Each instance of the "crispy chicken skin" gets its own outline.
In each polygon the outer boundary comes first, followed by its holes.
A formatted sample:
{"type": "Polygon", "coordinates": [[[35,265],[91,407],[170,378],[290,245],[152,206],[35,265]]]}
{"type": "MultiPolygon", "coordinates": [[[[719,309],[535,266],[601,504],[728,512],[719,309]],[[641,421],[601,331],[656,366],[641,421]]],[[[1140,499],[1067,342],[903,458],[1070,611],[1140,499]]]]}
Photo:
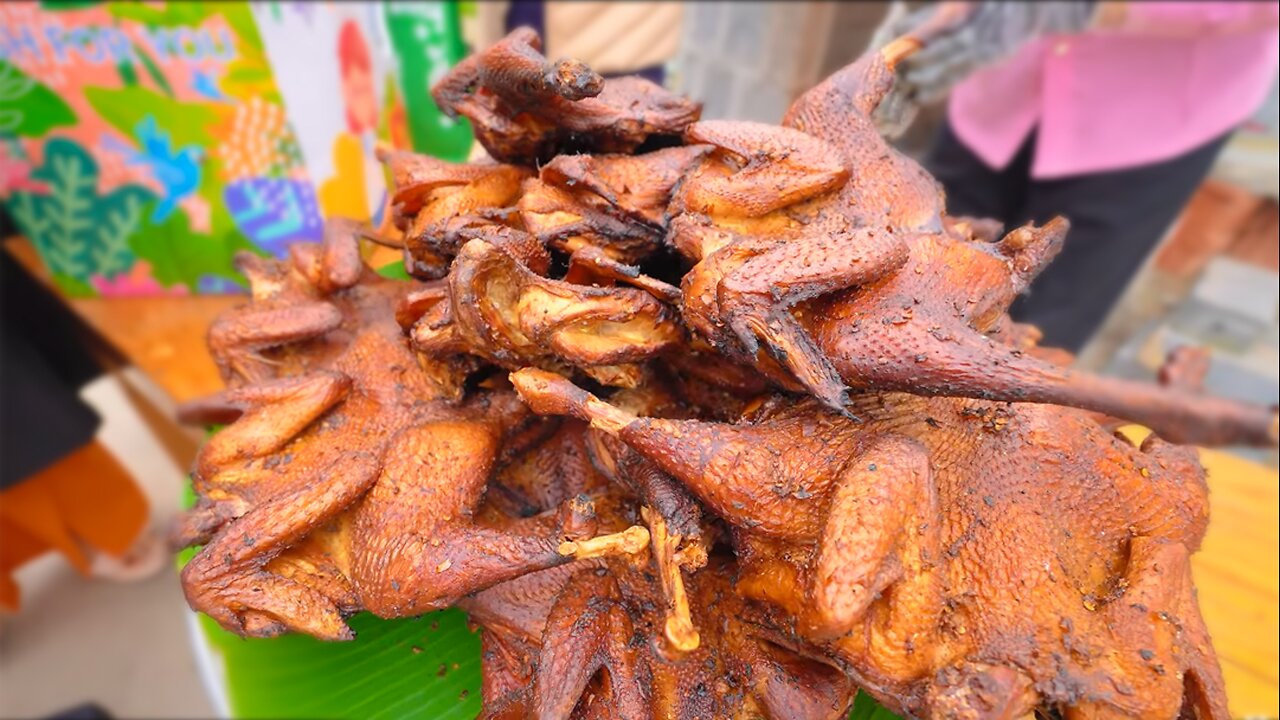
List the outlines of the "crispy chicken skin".
{"type": "Polygon", "coordinates": [[[605,287],[551,279],[544,275],[551,261],[545,248],[523,231],[502,227],[479,231],[463,246],[450,271],[446,286],[434,304],[419,303],[422,313],[413,323],[410,333],[415,349],[437,358],[466,353],[513,370],[530,364],[565,371],[575,368],[602,383],[625,386],[637,383],[640,371],[636,363],[655,357],[683,338],[674,310],[641,288],[605,287]]]}
{"type": "Polygon", "coordinates": [[[892,68],[882,53],[870,53],[797,98],[779,126],[727,121],[696,122],[684,132],[687,141],[716,147],[684,180],[672,201],[669,243],[696,264],[683,278],[683,311],[689,326],[721,352],[767,371],[777,364],[829,407],[842,411],[849,387],[1077,406],[1142,422],[1178,442],[1274,445],[1278,439],[1276,410],[1228,403],[1181,390],[1156,390],[1147,385],[1097,377],[1042,360],[990,337],[1014,299],[1056,255],[1068,233],[1068,221],[1058,218],[1041,227],[1018,227],[994,243],[991,225],[947,219],[941,189],[920,167],[887,144],[877,133],[869,116],[893,82],[892,68]]]}
{"type": "Polygon", "coordinates": [[[512,376],[518,391],[535,411],[576,416],[627,444],[684,485],[732,528],[743,595],[769,604],[786,639],[843,664],[860,685],[897,711],[939,717],[1018,717],[1037,707],[1069,707],[1067,717],[1174,717],[1189,702],[1205,717],[1227,717],[1220,673],[1194,599],[1188,561],[1207,525],[1207,489],[1194,450],[1151,437],[1138,448],[1111,434],[1086,412],[1058,407],[888,393],[854,397],[861,422],[856,423],[815,403],[772,398],[734,424],[641,417],[600,401],[555,374],[526,369],[512,376]]]}
{"type": "Polygon", "coordinates": [[[585,560],[519,577],[484,591],[461,603],[483,627],[485,718],[682,718],[757,717],[778,719],[807,718],[835,720],[846,715],[854,692],[852,683],[838,668],[786,649],[759,634],[745,600],[734,588],[732,561],[720,555],[691,579],[687,599],[701,632],[697,645],[684,651],[665,644],[662,584],[642,554],[631,560],[585,560]]]}
{"type": "Polygon", "coordinates": [[[422,363],[408,347],[393,311],[409,284],[383,279],[360,264],[353,274],[346,263],[359,260],[351,227],[337,225],[321,247],[310,246],[287,261],[252,261],[262,266],[250,273],[255,300],[225,320],[244,329],[217,335],[248,340],[218,346],[226,368],[246,368],[223,393],[188,405],[182,414],[190,421],[231,422],[201,448],[192,478],[199,501],[174,530],[175,545],[204,545],[182,572],[183,584],[190,604],[242,635],[269,636],[291,629],[331,640],[351,637],[341,615],[362,608],[386,617],[413,615],[450,605],[467,594],[521,574],[570,561],[575,554],[560,552],[564,538],[587,539],[595,527],[591,501],[574,499],[545,514],[495,528],[476,523],[472,517],[503,451],[514,452],[531,416],[508,389],[481,390],[461,399],[461,376],[442,361],[422,363]],[[315,337],[310,320],[315,306],[328,308],[340,319],[329,332],[315,337]],[[275,322],[267,338],[254,323],[262,294],[275,322]],[[305,312],[290,313],[290,294],[305,312]],[[277,352],[265,357],[267,341],[277,352]]]}
{"type": "MultiPolygon", "coordinates": [[[[504,471],[495,480],[506,508],[513,496],[524,514],[557,506],[574,493],[593,493],[600,531],[620,531],[641,516],[654,532],[649,550],[626,558],[586,559],[521,576],[468,597],[459,603],[485,630],[483,636],[485,718],[706,718],[739,717],[836,719],[847,714],[854,686],[836,667],[787,650],[760,634],[745,600],[733,587],[736,570],[729,556],[705,557],[674,600],[668,587],[675,567],[663,564],[662,529],[669,526],[692,536],[702,516],[686,502],[663,502],[658,492],[616,482],[628,470],[588,449],[592,433],[585,423],[571,420],[563,423],[538,451],[525,453],[521,471],[504,471]],[[692,644],[681,644],[670,630],[673,599],[699,630],[692,644]]],[[[630,392],[631,402],[651,409],[659,406],[676,413],[678,403],[660,388],[654,392],[630,392]]],[[[487,514],[500,518],[504,510],[487,514]]]]}
{"type": "MultiPolygon", "coordinates": [[[[832,666],[802,656],[759,636],[747,618],[745,600],[733,589],[733,566],[724,558],[717,558],[692,581],[689,600],[705,630],[701,644],[691,652],[672,655],[647,638],[657,631],[661,617],[654,609],[660,606],[656,578],[630,563],[609,561],[601,568],[579,570],[563,583],[563,590],[551,602],[538,643],[526,643],[523,652],[494,651],[495,658],[514,659],[525,668],[520,681],[504,683],[506,687],[518,687],[485,711],[488,718],[644,719],[649,718],[807,718],[835,720],[846,716],[855,690],[846,676],[832,666]]],[[[493,645],[517,644],[502,636],[493,645]]]]}
{"type": "Polygon", "coordinates": [[[597,247],[611,259],[628,264],[637,264],[660,249],[667,230],[667,206],[674,188],[691,166],[711,149],[706,146],[681,146],[638,155],[562,155],[541,167],[538,180],[527,181],[519,203],[520,215],[525,227],[543,244],[572,254],[584,246],[597,247]]]}
{"type": "Polygon", "coordinates": [[[1194,449],[1174,442],[1276,444],[1277,411],[1204,396],[1208,355],[1192,348],[1173,353],[1155,385],[1104,378],[1073,370],[1071,354],[1039,345],[1039,331],[1012,321],[1006,309],[1070,238],[1066,219],[1008,230],[988,220],[949,216],[936,182],[877,135],[869,116],[893,81],[892,66],[941,24],[860,59],[800,96],[779,125],[698,119],[699,106],[640,79],[605,80],[577,60],[547,60],[535,33],[524,28],[456,66],[431,92],[445,112],[468,117],[492,159],[453,164],[400,150],[380,153],[394,181],[388,223],[376,230],[332,219],[321,243],[292,245],[285,259],[237,258],[252,295],[212,324],[207,341],[228,388],[182,409],[187,421],[226,425],[202,446],[192,476],[198,501],[173,530],[175,546],[203,546],[181,575],[189,604],[245,637],[301,632],[332,641],[351,638],[344,618],[361,610],[395,618],[458,605],[482,628],[484,718],[844,718],[858,690],[909,718],[1227,718],[1221,673],[1196,601],[1189,562],[1208,526],[1207,486],[1194,449]],[[364,265],[359,237],[401,248],[410,281],[386,279],[364,265]],[[1115,431],[1135,420],[1156,431],[1136,446],[1115,431]]]}

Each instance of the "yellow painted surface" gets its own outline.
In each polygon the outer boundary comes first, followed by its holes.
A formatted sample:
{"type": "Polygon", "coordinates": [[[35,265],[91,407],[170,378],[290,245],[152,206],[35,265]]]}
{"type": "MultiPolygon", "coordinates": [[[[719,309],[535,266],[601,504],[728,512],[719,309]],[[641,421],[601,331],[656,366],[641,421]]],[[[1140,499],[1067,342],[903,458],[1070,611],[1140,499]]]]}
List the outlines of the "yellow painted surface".
{"type": "Polygon", "coordinates": [[[354,135],[343,133],[334,142],[333,151],[334,176],[322,182],[317,192],[320,208],[326,218],[344,217],[367,221],[372,216],[366,196],[364,164],[366,160],[359,139],[354,135]]]}
{"type": "Polygon", "coordinates": [[[1222,452],[1201,450],[1201,459],[1209,474],[1211,519],[1201,550],[1191,560],[1201,608],[1222,665],[1231,713],[1235,717],[1277,717],[1280,713],[1280,529],[1280,478],[1274,470],[1222,452]]]}
{"type": "MultiPolygon", "coordinates": [[[[1200,551],[1191,558],[1201,612],[1208,627],[1222,667],[1231,715],[1235,718],[1280,716],[1280,477],[1275,470],[1221,451],[1200,449],[1201,461],[1206,469],[1210,491],[1210,523],[1200,551]]],[[[1146,429],[1130,426],[1122,430],[1137,443],[1148,434],[1146,429]]]]}

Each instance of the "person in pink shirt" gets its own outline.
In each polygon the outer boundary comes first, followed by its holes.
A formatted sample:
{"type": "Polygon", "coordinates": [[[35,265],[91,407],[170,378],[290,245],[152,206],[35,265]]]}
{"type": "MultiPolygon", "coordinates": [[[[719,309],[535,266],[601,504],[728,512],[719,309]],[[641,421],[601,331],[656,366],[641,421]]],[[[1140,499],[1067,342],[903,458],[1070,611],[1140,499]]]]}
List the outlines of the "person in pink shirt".
{"type": "Polygon", "coordinates": [[[1151,250],[1158,243],[1210,169],[1227,138],[1264,102],[1276,76],[1280,6],[1275,2],[1069,2],[1035,3],[939,3],[936,12],[966,10],[949,35],[902,65],[902,86],[922,96],[950,89],[946,118],[924,163],[944,187],[950,214],[995,218],[1011,226],[1064,214],[1073,224],[1061,254],[1011,309],[1014,319],[1041,327],[1046,344],[1077,351],[1088,341],[1151,250]],[[1004,56],[975,68],[975,53],[956,50],[969,45],[1009,46],[1004,56]],[[1009,12],[1037,16],[1024,22],[1023,38],[1008,43],[1009,12]]]}

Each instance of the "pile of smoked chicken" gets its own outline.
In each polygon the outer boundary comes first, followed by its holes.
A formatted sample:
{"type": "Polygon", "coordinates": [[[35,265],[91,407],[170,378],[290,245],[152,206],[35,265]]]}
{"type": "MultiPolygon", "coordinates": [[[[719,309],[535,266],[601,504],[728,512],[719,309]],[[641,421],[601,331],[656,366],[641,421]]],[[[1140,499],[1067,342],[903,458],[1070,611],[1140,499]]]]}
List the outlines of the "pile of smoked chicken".
{"type": "Polygon", "coordinates": [[[882,140],[868,117],[892,83],[896,43],[843,69],[797,99],[780,124],[698,120],[701,106],[638,77],[605,80],[578,61],[548,61],[534,32],[522,29],[460,64],[432,90],[445,112],[467,117],[491,159],[459,165],[400,151],[385,155],[395,181],[390,223],[376,234],[351,222],[330,222],[323,243],[294,245],[286,259],[239,258],[253,299],[215,322],[208,339],[228,389],[183,409],[188,421],[228,424],[202,447],[193,474],[199,501],[174,531],[179,546],[204,545],[181,577],[190,605],[245,637],[299,632],[334,641],[352,637],[344,618],[361,610],[396,618],[458,605],[482,628],[486,718],[841,718],[860,689],[902,715],[945,718],[1227,717],[1221,674],[1195,599],[1189,563],[1208,522],[1205,475],[1188,443],[1276,443],[1276,413],[1200,395],[1204,356],[1189,351],[1173,356],[1158,387],[1075,372],[1066,353],[1037,347],[1037,330],[1011,322],[1005,310],[1061,247],[1067,222],[1003,231],[988,221],[949,217],[933,178],[882,140]],[[410,281],[383,278],[362,262],[360,236],[403,248],[410,281]],[[1114,432],[1126,420],[1155,430],[1139,447],[1114,432]]]}

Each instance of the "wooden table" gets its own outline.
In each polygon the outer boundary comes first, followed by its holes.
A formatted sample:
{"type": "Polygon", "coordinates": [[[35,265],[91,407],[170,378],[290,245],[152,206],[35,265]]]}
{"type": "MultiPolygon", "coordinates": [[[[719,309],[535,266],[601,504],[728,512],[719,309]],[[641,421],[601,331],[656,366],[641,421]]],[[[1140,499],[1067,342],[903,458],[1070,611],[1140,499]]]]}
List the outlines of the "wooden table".
{"type": "MultiPolygon", "coordinates": [[[[1280,616],[1280,479],[1273,470],[1222,452],[1204,450],[1201,456],[1210,476],[1212,520],[1201,551],[1193,557],[1193,570],[1199,591],[1199,601],[1223,667],[1233,716],[1280,716],[1280,616]]],[[[205,333],[214,316],[245,299],[231,296],[193,296],[104,299],[66,299],[66,304],[177,403],[219,390],[222,383],[205,346],[205,333]]],[[[9,240],[6,248],[37,276],[49,279],[30,245],[22,240],[9,240]]]]}
{"type": "MultiPolygon", "coordinates": [[[[5,249],[13,255],[25,269],[51,288],[68,307],[153,382],[176,404],[222,390],[223,382],[207,350],[206,335],[213,318],[232,307],[247,301],[246,296],[228,295],[204,295],[106,298],[69,298],[58,292],[32,245],[25,238],[15,237],[5,240],[5,249]]],[[[371,260],[375,267],[398,259],[398,253],[375,247],[371,260]]]]}
{"type": "MultiPolygon", "coordinates": [[[[214,317],[233,306],[247,300],[241,296],[217,295],[172,297],[104,298],[68,298],[55,290],[55,294],[78,316],[161,389],[176,404],[217,391],[222,387],[221,378],[207,350],[206,333],[214,317]]],[[[50,277],[31,244],[23,238],[11,238],[5,241],[5,248],[33,275],[53,289],[50,277]]]]}

